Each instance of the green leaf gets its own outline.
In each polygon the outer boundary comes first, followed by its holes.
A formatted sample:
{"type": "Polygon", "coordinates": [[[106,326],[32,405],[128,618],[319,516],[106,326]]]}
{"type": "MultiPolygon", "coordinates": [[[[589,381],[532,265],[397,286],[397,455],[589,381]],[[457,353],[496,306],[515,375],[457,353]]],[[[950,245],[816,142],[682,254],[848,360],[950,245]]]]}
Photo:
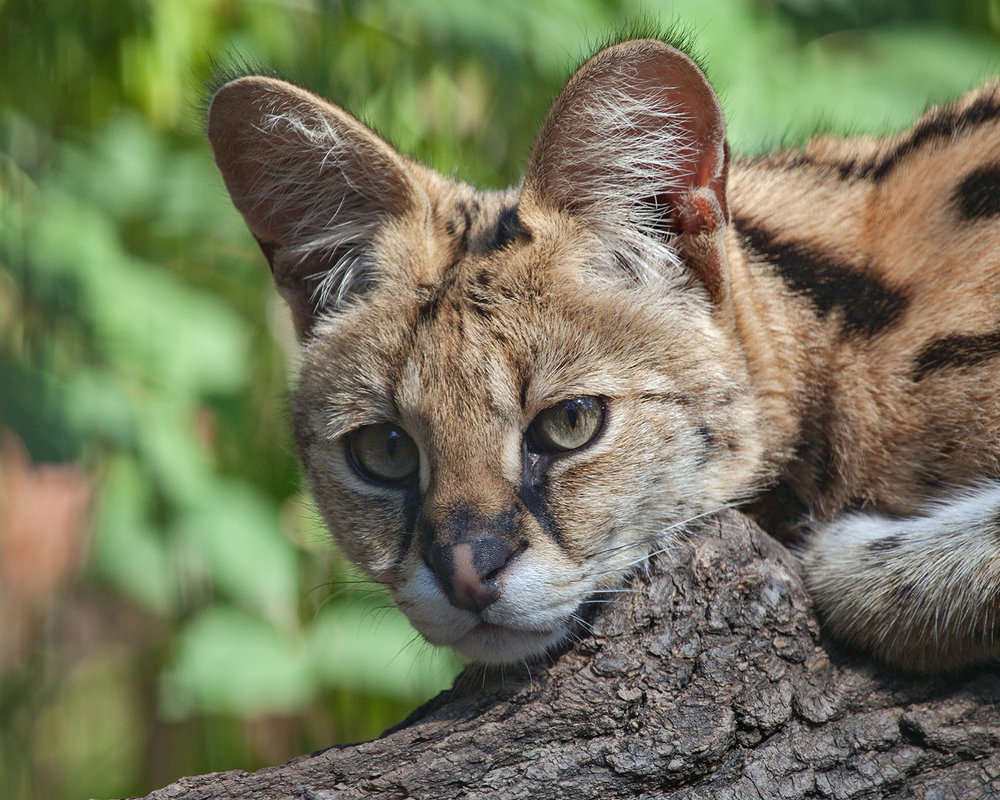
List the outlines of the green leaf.
{"type": "Polygon", "coordinates": [[[248,610],[289,628],[296,627],[299,592],[299,576],[296,552],[290,542],[282,535],[276,508],[260,494],[246,485],[236,482],[214,479],[200,503],[184,510],[176,530],[189,552],[196,553],[215,587],[248,610]]]}
{"type": "Polygon", "coordinates": [[[399,611],[389,606],[390,601],[386,597],[384,607],[342,602],[325,608],[310,625],[307,632],[310,652],[314,668],[325,684],[418,702],[448,688],[462,665],[460,659],[450,651],[431,646],[418,635],[399,611]]]}
{"type": "Polygon", "coordinates": [[[245,382],[249,335],[246,325],[225,302],[189,287],[163,269],[130,256],[123,247],[108,217],[70,196],[50,191],[27,231],[33,282],[42,281],[56,313],[70,300],[73,311],[92,330],[96,346],[105,359],[144,382],[158,386],[164,393],[186,399],[200,394],[236,392],[245,382]]]}
{"type": "Polygon", "coordinates": [[[215,713],[251,716],[268,713],[289,713],[301,709],[311,699],[315,688],[305,648],[295,637],[236,608],[216,604],[209,608],[181,629],[173,662],[163,675],[161,683],[162,708],[169,718],[178,719],[197,713],[215,713]]]}
{"type": "Polygon", "coordinates": [[[128,596],[159,613],[167,613],[177,606],[176,563],[162,534],[149,518],[148,509],[151,504],[149,485],[136,464],[129,457],[119,456],[107,466],[100,497],[92,565],[97,574],[116,585],[128,596]]]}

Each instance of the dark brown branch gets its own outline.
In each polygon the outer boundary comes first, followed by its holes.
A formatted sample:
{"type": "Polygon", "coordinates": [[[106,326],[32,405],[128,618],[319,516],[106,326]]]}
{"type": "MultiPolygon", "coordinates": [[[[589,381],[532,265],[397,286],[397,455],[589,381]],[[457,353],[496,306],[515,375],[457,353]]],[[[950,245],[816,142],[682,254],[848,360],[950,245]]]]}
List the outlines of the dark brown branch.
{"type": "Polygon", "coordinates": [[[994,670],[941,679],[907,678],[829,654],[820,646],[818,628],[791,556],[740,514],[720,515],[670,559],[661,558],[633,584],[642,591],[625,595],[595,620],[593,633],[549,668],[513,678],[467,670],[452,689],[416,711],[405,723],[374,742],[329,750],[255,773],[231,772],[186,778],[148,796],[157,800],[248,798],[533,798],[732,798],[1000,798],[1000,680],[994,670]]]}

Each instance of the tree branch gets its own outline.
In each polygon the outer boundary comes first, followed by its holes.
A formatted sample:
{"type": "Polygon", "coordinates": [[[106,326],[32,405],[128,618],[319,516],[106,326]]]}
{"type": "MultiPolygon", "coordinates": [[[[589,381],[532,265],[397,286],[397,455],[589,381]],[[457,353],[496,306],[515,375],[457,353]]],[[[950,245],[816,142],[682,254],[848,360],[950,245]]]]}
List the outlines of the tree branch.
{"type": "Polygon", "coordinates": [[[637,592],[624,595],[594,620],[593,631],[547,669],[535,668],[530,676],[466,670],[451,691],[441,694],[377,741],[333,748],[253,773],[237,771],[185,778],[148,796],[152,800],[248,798],[307,798],[317,800],[360,798],[621,798],[641,796],[709,800],[752,798],[1000,798],[1000,680],[994,670],[936,679],[907,678],[822,649],[819,630],[791,555],[742,515],[725,512],[669,557],[661,556],[632,583],[637,592]]]}

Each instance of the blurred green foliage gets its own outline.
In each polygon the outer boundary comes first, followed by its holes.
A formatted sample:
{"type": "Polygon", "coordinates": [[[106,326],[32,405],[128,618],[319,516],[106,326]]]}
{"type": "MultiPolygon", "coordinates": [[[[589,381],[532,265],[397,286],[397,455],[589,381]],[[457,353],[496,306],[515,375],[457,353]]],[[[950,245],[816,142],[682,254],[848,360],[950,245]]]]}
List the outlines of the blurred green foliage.
{"type": "Polygon", "coordinates": [[[877,132],[905,126],[929,101],[943,101],[999,72],[999,0],[867,0],[294,0],[5,0],[0,3],[0,426],[14,430],[37,462],[75,462],[98,486],[86,567],[47,607],[42,631],[0,669],[0,786],[10,799],[141,794],[182,774],[273,763],[332,743],[373,737],[450,681],[457,662],[420,644],[382,593],[351,588],[358,578],[328,545],[303,497],[285,421],[284,399],[294,346],[259,253],[225,195],[202,136],[200,110],[215,64],[261,63],[345,105],[408,153],[462,179],[497,186],[515,182],[547,106],[575,63],[616,31],[640,24],[679,25],[693,41],[724,102],[735,151],[745,153],[800,140],[816,129],[877,132]]]}

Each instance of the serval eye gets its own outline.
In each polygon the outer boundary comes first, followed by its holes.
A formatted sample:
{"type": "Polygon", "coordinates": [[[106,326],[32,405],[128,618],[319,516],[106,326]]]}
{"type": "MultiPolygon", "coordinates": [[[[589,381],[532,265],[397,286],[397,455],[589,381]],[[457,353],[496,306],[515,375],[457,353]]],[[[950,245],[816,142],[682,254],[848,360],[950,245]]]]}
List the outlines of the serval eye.
{"type": "Polygon", "coordinates": [[[401,427],[388,423],[379,423],[360,427],[348,434],[346,444],[347,458],[352,467],[365,479],[379,484],[394,484],[401,483],[417,474],[419,466],[419,453],[415,442],[401,427]]]}
{"type": "Polygon", "coordinates": [[[532,422],[528,429],[529,445],[540,452],[556,453],[577,450],[594,440],[603,427],[606,411],[605,404],[602,399],[592,396],[585,396],[564,401],[540,412],[532,422]]]}

